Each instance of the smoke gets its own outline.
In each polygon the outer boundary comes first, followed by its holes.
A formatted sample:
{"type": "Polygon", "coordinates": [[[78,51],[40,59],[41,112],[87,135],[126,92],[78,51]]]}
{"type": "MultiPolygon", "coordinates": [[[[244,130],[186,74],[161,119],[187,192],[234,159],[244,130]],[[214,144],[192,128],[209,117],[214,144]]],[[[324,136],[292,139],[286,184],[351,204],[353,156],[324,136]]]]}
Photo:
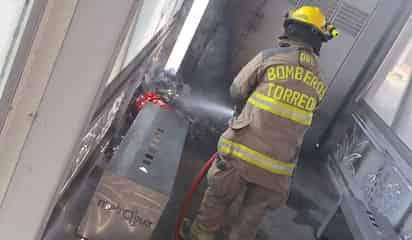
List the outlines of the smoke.
{"type": "Polygon", "coordinates": [[[174,103],[177,111],[184,114],[185,117],[190,121],[189,138],[199,144],[207,146],[214,145],[216,140],[215,137],[222,133],[227,126],[228,121],[233,115],[234,111],[225,103],[214,98],[196,95],[180,95],[174,103]]]}
{"type": "Polygon", "coordinates": [[[197,115],[197,113],[201,114],[206,114],[213,118],[229,118],[233,116],[234,110],[230,107],[224,104],[205,97],[199,96],[183,96],[179,97],[179,101],[181,101],[184,107],[190,112],[196,115],[197,115]]]}

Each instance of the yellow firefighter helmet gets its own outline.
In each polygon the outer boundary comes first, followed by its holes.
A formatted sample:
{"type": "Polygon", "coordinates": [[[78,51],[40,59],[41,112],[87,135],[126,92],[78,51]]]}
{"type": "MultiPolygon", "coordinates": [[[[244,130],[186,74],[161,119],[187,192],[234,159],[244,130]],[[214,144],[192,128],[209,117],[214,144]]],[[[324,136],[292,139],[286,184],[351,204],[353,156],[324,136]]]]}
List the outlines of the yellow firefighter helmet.
{"type": "Polygon", "coordinates": [[[315,29],[324,34],[327,33],[330,37],[330,39],[337,37],[339,33],[335,27],[331,23],[327,23],[326,17],[322,11],[319,7],[311,6],[304,6],[290,11],[287,16],[287,20],[305,24],[312,26],[315,29]]]}
{"type": "Polygon", "coordinates": [[[290,11],[288,15],[288,19],[303,23],[310,25],[315,28],[321,32],[324,32],[326,29],[326,18],[325,16],[319,7],[309,6],[304,6],[290,11]]]}

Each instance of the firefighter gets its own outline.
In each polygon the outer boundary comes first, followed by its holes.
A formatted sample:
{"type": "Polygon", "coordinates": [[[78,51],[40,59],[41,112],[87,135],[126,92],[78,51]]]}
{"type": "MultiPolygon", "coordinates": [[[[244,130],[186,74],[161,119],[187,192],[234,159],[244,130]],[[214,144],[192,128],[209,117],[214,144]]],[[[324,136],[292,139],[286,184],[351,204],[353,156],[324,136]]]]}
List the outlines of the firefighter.
{"type": "Polygon", "coordinates": [[[242,195],[242,204],[227,236],[228,240],[250,240],[255,239],[257,228],[263,217],[266,209],[283,207],[287,201],[291,177],[295,168],[299,149],[306,131],[312,122],[313,115],[326,93],[327,87],[321,79],[319,65],[317,60],[322,44],[338,35],[337,30],[330,24],[326,23],[326,18],[318,7],[305,6],[289,11],[284,22],[284,35],[279,38],[279,47],[262,51],[244,67],[234,80],[230,90],[231,95],[237,107],[237,112],[218,142],[218,158],[208,173],[208,187],[203,198],[199,212],[190,230],[190,240],[213,240],[217,231],[224,225],[227,211],[235,199],[242,195]]]}

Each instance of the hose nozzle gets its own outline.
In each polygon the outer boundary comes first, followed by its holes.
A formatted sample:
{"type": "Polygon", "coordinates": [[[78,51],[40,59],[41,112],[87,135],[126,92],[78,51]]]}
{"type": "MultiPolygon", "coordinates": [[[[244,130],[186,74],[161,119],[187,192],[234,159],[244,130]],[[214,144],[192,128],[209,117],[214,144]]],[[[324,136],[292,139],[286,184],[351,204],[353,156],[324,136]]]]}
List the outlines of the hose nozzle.
{"type": "Polygon", "coordinates": [[[327,32],[327,33],[326,37],[328,42],[330,40],[336,38],[340,35],[340,33],[332,23],[327,23],[325,27],[327,32]]]}

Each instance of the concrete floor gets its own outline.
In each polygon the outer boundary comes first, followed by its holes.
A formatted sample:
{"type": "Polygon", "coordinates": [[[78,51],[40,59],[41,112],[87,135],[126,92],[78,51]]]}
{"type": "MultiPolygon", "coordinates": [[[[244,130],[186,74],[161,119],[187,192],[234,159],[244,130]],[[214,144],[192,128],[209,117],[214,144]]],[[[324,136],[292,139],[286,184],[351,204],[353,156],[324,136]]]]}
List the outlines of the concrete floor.
{"type": "Polygon", "coordinates": [[[299,225],[294,222],[294,220],[298,215],[295,209],[288,208],[284,208],[273,211],[267,213],[263,222],[260,227],[260,231],[258,233],[257,240],[267,240],[271,239],[275,240],[279,239],[292,240],[315,240],[312,228],[307,225],[299,225]]]}
{"type": "MultiPolygon", "coordinates": [[[[316,177],[310,177],[313,181],[309,181],[305,177],[306,183],[304,186],[293,186],[291,196],[289,200],[289,206],[287,207],[267,212],[265,217],[259,228],[256,240],[275,240],[279,239],[292,240],[315,240],[314,233],[319,225],[320,218],[325,214],[326,209],[321,209],[320,205],[313,203],[317,201],[324,206],[332,206],[333,198],[326,190],[329,189],[332,193],[331,185],[324,183],[325,178],[320,176],[316,177]],[[318,195],[316,197],[322,199],[310,199],[307,197],[314,197],[310,194],[318,195]]],[[[176,218],[178,211],[183,199],[183,195],[190,184],[195,175],[201,167],[203,163],[214,151],[213,143],[213,139],[207,140],[203,138],[201,139],[189,139],[186,145],[173,195],[167,210],[153,236],[152,240],[160,240],[171,239],[176,218]]],[[[193,218],[197,210],[204,190],[206,186],[206,181],[204,181],[194,197],[193,202],[187,217],[193,218]]],[[[304,176],[311,175],[314,173],[306,170],[301,172],[297,178],[301,179],[304,176]]],[[[221,235],[216,240],[225,240],[221,235]]]]}

